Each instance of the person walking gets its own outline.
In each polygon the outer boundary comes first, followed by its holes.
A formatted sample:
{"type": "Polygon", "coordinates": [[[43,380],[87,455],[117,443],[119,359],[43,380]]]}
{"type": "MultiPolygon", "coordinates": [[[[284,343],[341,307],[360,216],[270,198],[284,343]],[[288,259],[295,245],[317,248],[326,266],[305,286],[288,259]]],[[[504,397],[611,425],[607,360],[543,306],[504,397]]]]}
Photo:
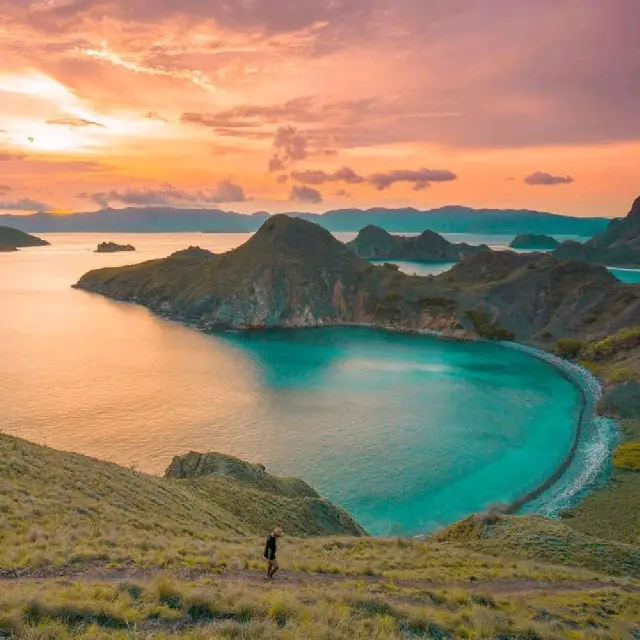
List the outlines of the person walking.
{"type": "Polygon", "coordinates": [[[277,551],[277,540],[283,536],[283,529],[277,526],[268,537],[265,545],[264,556],[267,561],[267,571],[265,579],[270,580],[272,579],[279,569],[276,553],[277,551]]]}

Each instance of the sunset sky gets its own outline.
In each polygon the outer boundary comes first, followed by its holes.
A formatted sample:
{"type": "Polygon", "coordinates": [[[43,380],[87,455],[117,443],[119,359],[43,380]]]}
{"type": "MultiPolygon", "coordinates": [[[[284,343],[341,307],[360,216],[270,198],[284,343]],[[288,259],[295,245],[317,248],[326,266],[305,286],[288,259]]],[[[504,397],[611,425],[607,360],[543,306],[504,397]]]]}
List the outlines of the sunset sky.
{"type": "Polygon", "coordinates": [[[575,215],[623,215],[640,191],[640,0],[0,0],[0,211],[26,213],[42,210],[66,212],[130,206],[218,207],[241,212],[303,210],[380,206],[430,208],[447,204],[538,209],[575,215]]]}

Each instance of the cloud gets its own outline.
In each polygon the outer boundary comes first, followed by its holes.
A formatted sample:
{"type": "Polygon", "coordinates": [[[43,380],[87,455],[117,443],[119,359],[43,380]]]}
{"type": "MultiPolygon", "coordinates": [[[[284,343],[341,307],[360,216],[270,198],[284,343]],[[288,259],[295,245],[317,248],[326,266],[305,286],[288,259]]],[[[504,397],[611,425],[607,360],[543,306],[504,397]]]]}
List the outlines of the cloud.
{"type": "Polygon", "coordinates": [[[344,189],[339,189],[332,193],[332,195],[339,197],[347,197],[345,198],[351,197],[351,193],[344,189]]]}
{"type": "Polygon", "coordinates": [[[188,191],[178,189],[168,184],[158,189],[142,188],[132,188],[121,190],[112,190],[104,192],[84,192],[77,195],[78,198],[89,200],[105,208],[114,203],[137,206],[180,206],[191,205],[198,206],[214,204],[246,202],[248,199],[242,187],[228,180],[223,180],[218,183],[216,189],[188,191]]]}
{"type": "Polygon", "coordinates": [[[557,176],[544,172],[537,171],[525,177],[524,182],[532,186],[549,186],[572,183],[575,180],[570,175],[562,176],[557,176]]]}
{"type": "Polygon", "coordinates": [[[4,152],[0,152],[0,162],[5,162],[20,161],[24,160],[27,156],[26,154],[20,153],[4,152]]]}
{"type": "Polygon", "coordinates": [[[317,204],[323,202],[323,196],[318,190],[305,186],[294,185],[291,189],[289,200],[292,202],[307,204],[317,204]]]}
{"type": "Polygon", "coordinates": [[[13,189],[10,186],[1,184],[0,185],[0,195],[6,195],[6,194],[13,189]]]}
{"type": "Polygon", "coordinates": [[[168,119],[155,112],[151,111],[146,113],[144,117],[147,119],[161,122],[168,123],[169,121],[168,119]]]}
{"type": "Polygon", "coordinates": [[[365,182],[365,178],[359,175],[353,170],[347,167],[343,167],[331,173],[320,170],[293,171],[290,176],[296,181],[308,185],[321,185],[330,182],[344,182],[348,184],[359,184],[365,182]]]}
{"type": "Polygon", "coordinates": [[[276,181],[277,181],[278,184],[284,184],[288,182],[290,178],[289,175],[284,174],[279,176],[278,176],[276,181]]]}
{"type": "Polygon", "coordinates": [[[0,201],[0,210],[9,211],[24,211],[28,212],[47,211],[51,210],[53,207],[45,203],[40,202],[27,198],[24,198],[13,201],[0,201]]]}
{"type": "Polygon", "coordinates": [[[229,109],[212,113],[201,113],[187,112],[182,115],[181,120],[186,123],[194,124],[210,128],[245,128],[258,126],[264,124],[274,124],[284,121],[307,122],[319,120],[319,114],[314,114],[312,109],[313,105],[313,97],[304,96],[290,100],[278,105],[253,105],[249,104],[239,105],[229,109]]]}
{"type": "Polygon", "coordinates": [[[76,118],[71,117],[67,118],[61,118],[49,120],[48,119],[47,124],[54,125],[60,125],[77,128],[89,127],[93,126],[101,128],[106,128],[105,125],[97,122],[82,118],[76,118]]]}
{"type": "Polygon", "coordinates": [[[277,128],[273,140],[273,146],[277,151],[269,161],[268,167],[270,172],[283,170],[288,165],[294,162],[307,158],[309,154],[307,137],[299,132],[297,128],[290,125],[277,128]]]}
{"type": "Polygon", "coordinates": [[[368,181],[372,184],[379,190],[384,190],[399,182],[406,182],[414,184],[414,190],[423,190],[427,188],[434,182],[443,182],[452,181],[457,179],[457,175],[449,170],[434,170],[422,168],[417,170],[394,170],[384,173],[376,173],[369,177],[368,181]]]}

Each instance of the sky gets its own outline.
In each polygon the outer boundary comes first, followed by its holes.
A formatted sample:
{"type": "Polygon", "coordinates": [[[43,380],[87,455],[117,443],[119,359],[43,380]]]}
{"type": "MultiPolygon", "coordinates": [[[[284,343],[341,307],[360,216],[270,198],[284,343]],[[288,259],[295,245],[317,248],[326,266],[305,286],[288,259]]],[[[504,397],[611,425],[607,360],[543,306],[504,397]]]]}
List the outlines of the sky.
{"type": "Polygon", "coordinates": [[[208,0],[0,0],[0,212],[18,213],[88,211],[106,207],[147,206],[212,207],[238,211],[309,211],[372,206],[429,208],[451,204],[498,208],[526,208],[583,216],[624,216],[640,189],[640,0],[208,0]]]}

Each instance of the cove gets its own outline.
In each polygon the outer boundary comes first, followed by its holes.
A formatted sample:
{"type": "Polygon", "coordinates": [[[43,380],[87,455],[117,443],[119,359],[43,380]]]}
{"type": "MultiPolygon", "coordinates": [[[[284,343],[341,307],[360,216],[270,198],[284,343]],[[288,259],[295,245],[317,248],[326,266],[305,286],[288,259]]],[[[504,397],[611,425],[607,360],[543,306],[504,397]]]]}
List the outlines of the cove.
{"type": "Polygon", "coordinates": [[[251,361],[270,412],[269,445],[280,451],[271,468],[304,478],[330,499],[344,506],[373,534],[386,535],[395,532],[407,534],[426,533],[496,503],[511,502],[547,479],[564,460],[573,442],[581,400],[576,387],[549,364],[526,353],[487,343],[451,343],[421,336],[411,336],[357,328],[331,328],[226,334],[223,338],[251,361]]]}

